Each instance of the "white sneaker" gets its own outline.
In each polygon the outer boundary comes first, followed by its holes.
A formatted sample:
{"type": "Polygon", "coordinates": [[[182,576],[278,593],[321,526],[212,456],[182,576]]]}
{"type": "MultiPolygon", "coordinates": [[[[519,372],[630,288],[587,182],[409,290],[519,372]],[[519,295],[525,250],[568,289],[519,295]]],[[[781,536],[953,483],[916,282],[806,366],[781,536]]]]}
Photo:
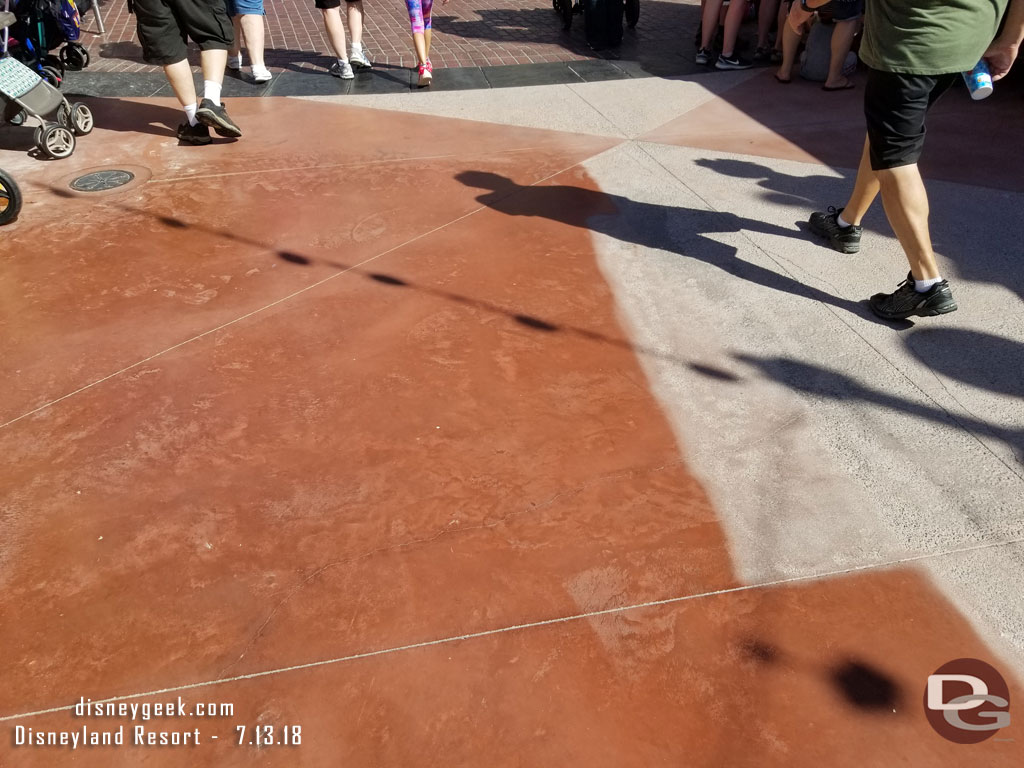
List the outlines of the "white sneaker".
{"type": "Polygon", "coordinates": [[[237,71],[241,70],[242,64],[242,55],[241,53],[236,56],[228,55],[227,68],[232,70],[237,71]]]}
{"type": "Polygon", "coordinates": [[[372,64],[367,57],[362,45],[353,44],[350,55],[349,60],[352,66],[358,69],[368,69],[372,67],[372,64]]]}
{"type": "Polygon", "coordinates": [[[272,73],[265,67],[259,67],[253,66],[251,69],[253,80],[257,83],[264,83],[270,81],[272,78],[272,73]]]}

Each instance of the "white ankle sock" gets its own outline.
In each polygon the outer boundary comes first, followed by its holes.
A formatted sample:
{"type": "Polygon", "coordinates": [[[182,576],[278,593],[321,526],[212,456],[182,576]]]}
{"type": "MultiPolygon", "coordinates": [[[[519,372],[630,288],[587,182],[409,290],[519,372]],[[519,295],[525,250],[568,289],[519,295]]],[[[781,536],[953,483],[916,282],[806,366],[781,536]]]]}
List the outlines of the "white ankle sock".
{"type": "Polygon", "coordinates": [[[926,292],[934,286],[942,281],[942,277],[940,276],[932,279],[922,280],[915,279],[915,290],[920,293],[926,292]]]}
{"type": "Polygon", "coordinates": [[[348,62],[348,57],[342,58],[339,57],[338,60],[339,64],[347,64],[348,62]]]}
{"type": "Polygon", "coordinates": [[[220,100],[222,85],[214,81],[204,80],[204,98],[208,99],[216,105],[220,106],[221,102],[220,100]]]}
{"type": "Polygon", "coordinates": [[[852,224],[843,219],[841,215],[837,215],[837,222],[840,227],[846,228],[852,226],[852,224]]]}
{"type": "Polygon", "coordinates": [[[194,127],[197,123],[196,116],[197,108],[197,104],[193,103],[193,104],[185,106],[183,108],[189,125],[194,127]]]}

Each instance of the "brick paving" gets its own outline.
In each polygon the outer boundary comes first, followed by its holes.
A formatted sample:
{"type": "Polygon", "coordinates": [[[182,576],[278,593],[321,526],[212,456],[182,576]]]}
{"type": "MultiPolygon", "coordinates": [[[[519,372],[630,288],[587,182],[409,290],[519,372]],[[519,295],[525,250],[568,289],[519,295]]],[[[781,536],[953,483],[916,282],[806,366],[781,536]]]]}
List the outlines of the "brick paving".
{"type": "MultiPolygon", "coordinates": [[[[692,54],[692,35],[697,23],[699,0],[641,0],[641,20],[636,30],[627,30],[620,51],[596,53],[587,48],[581,16],[576,16],[570,33],[564,32],[549,0],[453,0],[447,5],[435,4],[432,60],[436,67],[493,66],[606,58],[662,60],[692,54]]],[[[322,17],[311,0],[266,0],[267,66],[277,70],[327,67],[330,47],[323,30],[322,17]]],[[[135,35],[135,23],[123,0],[107,0],[101,5],[107,34],[97,35],[95,20],[86,15],[82,40],[92,55],[89,71],[116,72],[141,72],[155,69],[144,63],[135,35]]],[[[376,63],[409,67],[416,61],[411,49],[408,18],[403,0],[365,0],[364,43],[376,63]]]]}

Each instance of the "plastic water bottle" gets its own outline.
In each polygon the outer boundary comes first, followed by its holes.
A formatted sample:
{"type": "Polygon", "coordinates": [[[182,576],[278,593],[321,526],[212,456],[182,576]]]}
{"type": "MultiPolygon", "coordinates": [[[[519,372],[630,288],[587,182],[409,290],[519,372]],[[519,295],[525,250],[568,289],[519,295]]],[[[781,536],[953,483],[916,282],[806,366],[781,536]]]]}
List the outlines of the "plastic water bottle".
{"type": "Polygon", "coordinates": [[[963,76],[971,95],[972,99],[979,100],[986,98],[992,94],[993,90],[993,83],[987,63],[983,59],[969,72],[964,72],[963,76]]]}

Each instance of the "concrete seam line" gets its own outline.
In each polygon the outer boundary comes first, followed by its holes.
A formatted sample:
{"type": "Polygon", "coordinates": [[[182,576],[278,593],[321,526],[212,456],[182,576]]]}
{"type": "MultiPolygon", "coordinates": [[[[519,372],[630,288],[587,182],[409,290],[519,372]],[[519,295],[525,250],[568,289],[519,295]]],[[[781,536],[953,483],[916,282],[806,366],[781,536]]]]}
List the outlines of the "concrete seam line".
{"type": "MultiPolygon", "coordinates": [[[[67,399],[191,343],[271,309],[348,273],[472,216],[489,206],[482,205],[473,210],[349,267],[278,299],[213,328],[191,337],[122,368],[99,379],[37,407],[0,425],[0,429],[6,428],[26,418],[49,408],[67,399]]],[[[531,187],[541,184],[578,166],[590,158],[576,162],[530,184],[531,187]]]]}
{"type": "MultiPolygon", "coordinates": [[[[618,614],[648,608],[679,604],[700,599],[819,580],[907,564],[988,549],[994,549],[1024,543],[1024,538],[983,544],[936,553],[927,553],[880,563],[861,565],[833,571],[794,577],[651,601],[525,623],[376,650],[257,672],[95,700],[94,705],[160,695],[247,680],[397,653],[525,630],[618,614]]],[[[0,722],[4,722],[73,710],[75,704],[11,715],[0,716],[0,722]]]]}

